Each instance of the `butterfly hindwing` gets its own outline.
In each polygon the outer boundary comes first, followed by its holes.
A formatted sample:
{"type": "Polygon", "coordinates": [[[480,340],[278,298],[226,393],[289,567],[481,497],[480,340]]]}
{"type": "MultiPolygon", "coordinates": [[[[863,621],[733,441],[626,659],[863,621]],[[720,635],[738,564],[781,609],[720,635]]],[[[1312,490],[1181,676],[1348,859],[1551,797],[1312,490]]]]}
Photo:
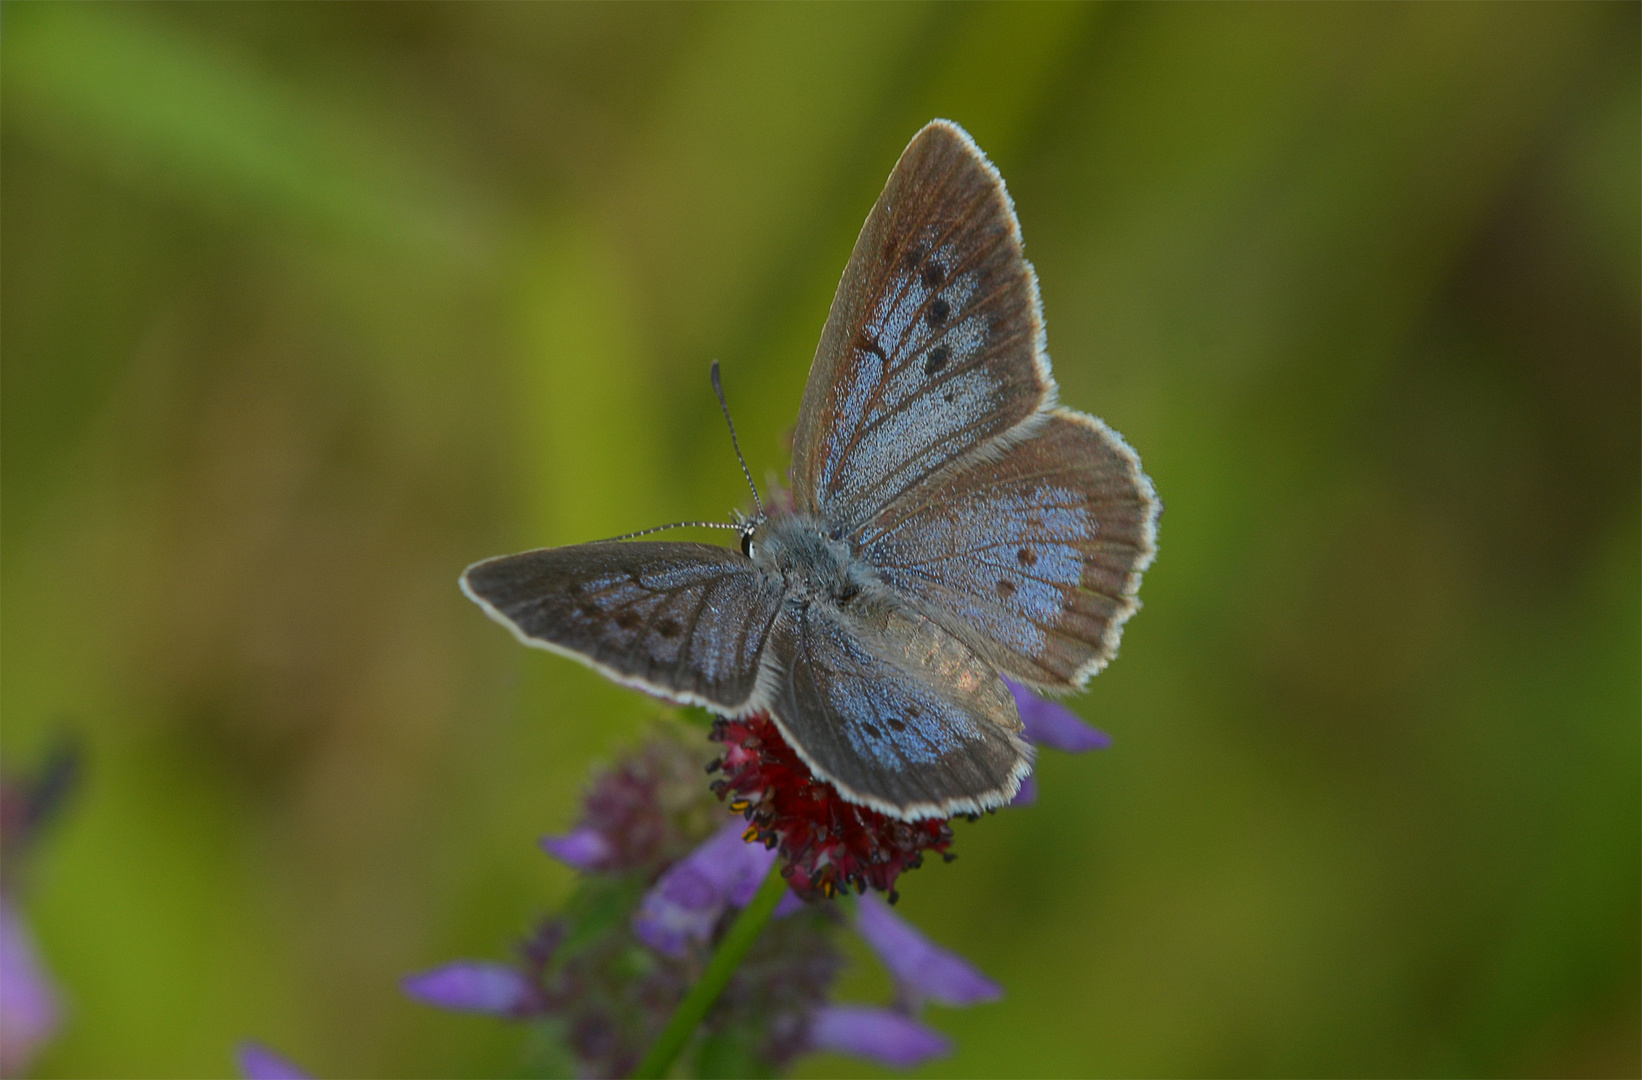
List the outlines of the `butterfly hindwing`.
{"type": "Polygon", "coordinates": [[[1160,505],[1132,450],[1100,421],[1068,409],[1052,409],[1030,435],[1001,451],[996,457],[943,475],[893,504],[862,536],[862,554],[893,589],[912,597],[1001,671],[1023,682],[1054,691],[1080,686],[1115,653],[1123,622],[1138,608],[1139,578],[1155,553],[1155,524],[1160,505]]]}
{"type": "Polygon", "coordinates": [[[487,560],[467,568],[460,581],[465,592],[526,644],[560,652],[587,663],[613,679],[674,700],[732,712],[748,707],[754,696],[766,639],[781,605],[781,592],[741,554],[718,546],[689,543],[604,543],[539,550],[487,560]]]}
{"type": "Polygon", "coordinates": [[[965,132],[946,121],[927,125],[908,145],[862,230],[834,300],[806,386],[795,436],[793,478],[798,509],[817,514],[849,534],[923,478],[1017,425],[1053,398],[1053,383],[1042,347],[1042,323],[1036,278],[1022,255],[1019,228],[1001,177],[965,132]]]}
{"type": "Polygon", "coordinates": [[[819,603],[789,609],[771,634],[772,661],[779,675],[771,694],[772,714],[787,740],[819,776],[832,782],[848,798],[903,819],[940,818],[986,810],[1008,802],[1031,767],[1031,750],[1019,735],[1021,724],[1013,700],[998,676],[963,643],[926,618],[898,604],[879,604],[876,611],[844,611],[819,603]]]}

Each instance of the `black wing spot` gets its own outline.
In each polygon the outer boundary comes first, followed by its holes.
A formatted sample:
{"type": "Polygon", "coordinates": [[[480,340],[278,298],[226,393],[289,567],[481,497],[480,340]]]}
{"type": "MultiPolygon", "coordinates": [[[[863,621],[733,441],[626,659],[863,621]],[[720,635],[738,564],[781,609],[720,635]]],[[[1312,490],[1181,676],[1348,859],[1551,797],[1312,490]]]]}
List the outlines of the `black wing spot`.
{"type": "Polygon", "coordinates": [[[916,704],[910,704],[907,709],[908,714],[914,718],[920,717],[922,714],[922,707],[916,704]]]}
{"type": "Polygon", "coordinates": [[[860,348],[873,354],[882,361],[887,361],[888,357],[874,336],[868,332],[863,331],[860,336],[860,348]]]}
{"type": "Polygon", "coordinates": [[[902,732],[906,730],[906,724],[897,718],[891,717],[885,720],[889,727],[896,732],[902,732]]]}
{"type": "Polygon", "coordinates": [[[908,249],[903,257],[903,264],[909,270],[916,270],[926,257],[926,252],[921,246],[915,245],[908,249]]]}
{"type": "Polygon", "coordinates": [[[940,326],[946,321],[951,311],[950,305],[944,298],[936,297],[930,304],[926,312],[926,319],[931,326],[940,326]]]}
{"type": "Polygon", "coordinates": [[[876,727],[864,721],[861,725],[862,729],[872,738],[877,739],[882,737],[882,733],[876,727]]]}
{"type": "Polygon", "coordinates": [[[1030,567],[1036,564],[1037,557],[1034,551],[1028,547],[1021,547],[1017,553],[1017,561],[1024,567],[1030,567]]]}
{"type": "Polygon", "coordinates": [[[617,626],[624,630],[631,631],[639,625],[640,619],[632,610],[624,609],[615,615],[614,620],[617,626]]]}
{"type": "Polygon", "coordinates": [[[924,366],[924,372],[926,376],[933,376],[944,368],[950,359],[951,349],[943,344],[930,350],[924,366]]]}
{"type": "Polygon", "coordinates": [[[1000,579],[997,583],[996,588],[999,596],[1006,600],[1011,598],[1015,595],[1017,588],[1014,583],[1006,579],[1000,579]]]}
{"type": "Polygon", "coordinates": [[[952,403],[955,399],[955,394],[951,390],[942,395],[945,402],[952,403]]]}
{"type": "Polygon", "coordinates": [[[655,631],[664,638],[672,639],[680,633],[681,628],[678,622],[671,618],[663,618],[656,623],[655,631]]]}
{"type": "Polygon", "coordinates": [[[946,275],[945,269],[938,261],[932,260],[922,270],[922,281],[927,288],[933,290],[940,286],[945,279],[946,275]]]}

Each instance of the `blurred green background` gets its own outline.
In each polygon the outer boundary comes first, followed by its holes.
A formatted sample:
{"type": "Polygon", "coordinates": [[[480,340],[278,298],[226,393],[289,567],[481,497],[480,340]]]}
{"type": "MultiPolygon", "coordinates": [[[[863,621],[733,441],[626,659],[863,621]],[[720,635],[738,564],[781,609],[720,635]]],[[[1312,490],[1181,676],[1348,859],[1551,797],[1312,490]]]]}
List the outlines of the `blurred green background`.
{"type": "MultiPolygon", "coordinates": [[[[523,1031],[406,1002],[397,977],[460,955],[498,957],[572,882],[533,845],[570,822],[589,766],[635,738],[658,707],[562,659],[523,650],[457,593],[456,574],[475,558],[725,512],[746,498],[706,377],[718,357],[755,475],[780,469],[816,338],[855,234],[903,144],[934,115],[965,124],[1007,177],[1041,281],[1062,400],[1105,417],[1139,449],[1169,509],[1123,657],[1074,706],[1117,739],[1110,753],[1044,761],[1042,803],[959,828],[959,861],[905,878],[903,912],[1007,986],[1002,1004],[931,1015],[960,1048],[925,1075],[1637,1075],[1642,837],[1639,438],[1639,5],[1219,6],[7,5],[3,8],[3,488],[3,755],[18,771],[63,727],[85,737],[86,781],[31,871],[25,907],[71,1011],[42,1075],[222,1075],[236,1037],[258,1036],[321,1075],[479,1075],[516,1069],[523,1031]]],[[[811,1059],[804,1075],[875,1074],[845,1059],[811,1059]]],[[[883,979],[864,964],[846,989],[881,995],[883,979]]]]}

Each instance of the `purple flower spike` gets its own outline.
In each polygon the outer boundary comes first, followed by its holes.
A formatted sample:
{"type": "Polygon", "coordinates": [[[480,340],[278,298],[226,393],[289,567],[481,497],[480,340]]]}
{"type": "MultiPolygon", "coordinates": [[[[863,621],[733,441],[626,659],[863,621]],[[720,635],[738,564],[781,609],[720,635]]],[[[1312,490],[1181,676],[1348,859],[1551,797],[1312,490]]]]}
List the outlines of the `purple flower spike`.
{"type": "Polygon", "coordinates": [[[525,976],[511,967],[498,963],[475,961],[459,961],[422,973],[405,977],[401,982],[401,988],[407,995],[426,1004],[450,1010],[506,1016],[516,1016],[528,1011],[534,1003],[535,990],[525,976]]]}
{"type": "Polygon", "coordinates": [[[1039,697],[1024,687],[1006,678],[1006,683],[1015,699],[1027,738],[1034,743],[1069,752],[1078,753],[1110,747],[1112,741],[1109,735],[1092,727],[1060,704],[1039,697]]]}
{"type": "Polygon", "coordinates": [[[660,883],[646,896],[633,920],[633,932],[638,939],[661,953],[680,958],[688,955],[691,944],[707,941],[723,909],[722,903],[707,902],[704,897],[696,894],[694,884],[674,880],[672,895],[663,894],[660,883]],[[690,896],[680,900],[688,890],[690,896]]]}
{"type": "Polygon", "coordinates": [[[540,842],[542,848],[551,856],[574,869],[585,872],[603,868],[614,853],[611,846],[601,833],[590,827],[582,826],[563,836],[543,836],[540,842]]]}
{"type": "Polygon", "coordinates": [[[239,1071],[244,1080],[312,1080],[311,1075],[259,1043],[249,1039],[240,1041],[236,1048],[235,1057],[239,1071]]]}
{"type": "Polygon", "coordinates": [[[1029,775],[1024,778],[1016,795],[1008,805],[1016,807],[1030,806],[1036,803],[1038,796],[1038,786],[1034,776],[1029,775]]]}
{"type": "Polygon", "coordinates": [[[706,942],[727,904],[743,906],[752,900],[778,853],[742,839],[745,824],[733,820],[664,873],[642,902],[633,924],[636,937],[657,950],[676,957],[685,957],[691,944],[706,942]]]}
{"type": "Polygon", "coordinates": [[[4,1030],[4,1039],[0,1041],[0,1072],[7,1076],[18,1075],[25,1071],[36,1050],[55,1032],[61,1016],[57,995],[37,957],[24,925],[4,898],[0,896],[0,1025],[4,1030]]]}
{"type": "Polygon", "coordinates": [[[911,1067],[948,1054],[950,1046],[945,1037],[915,1020],[895,1011],[873,1007],[829,1005],[819,1009],[812,1015],[808,1041],[812,1049],[831,1051],[898,1068],[911,1067]]]}
{"type": "Polygon", "coordinates": [[[962,1006],[1002,998],[1002,989],[956,954],[935,945],[874,895],[860,896],[856,908],[856,929],[874,950],[891,973],[904,995],[913,998],[914,1006],[927,998],[947,1005],[962,1006]]]}

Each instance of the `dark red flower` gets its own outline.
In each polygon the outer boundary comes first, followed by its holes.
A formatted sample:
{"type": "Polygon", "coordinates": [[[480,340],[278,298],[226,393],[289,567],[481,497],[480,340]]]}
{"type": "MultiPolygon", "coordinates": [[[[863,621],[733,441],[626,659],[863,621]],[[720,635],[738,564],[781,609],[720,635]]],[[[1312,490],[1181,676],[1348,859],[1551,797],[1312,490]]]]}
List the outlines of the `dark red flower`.
{"type": "Polygon", "coordinates": [[[786,863],[784,871],[793,889],[803,895],[830,897],[850,888],[863,893],[868,886],[886,893],[892,903],[898,897],[894,885],[901,872],[921,866],[924,851],[934,851],[950,862],[953,833],[947,820],[904,821],[844,800],[831,785],[815,777],[764,713],[741,720],[716,719],[711,737],[725,747],[723,756],[708,769],[723,773],[711,786],[732,810],[743,814],[750,823],[746,837],[780,849],[786,863]]]}

